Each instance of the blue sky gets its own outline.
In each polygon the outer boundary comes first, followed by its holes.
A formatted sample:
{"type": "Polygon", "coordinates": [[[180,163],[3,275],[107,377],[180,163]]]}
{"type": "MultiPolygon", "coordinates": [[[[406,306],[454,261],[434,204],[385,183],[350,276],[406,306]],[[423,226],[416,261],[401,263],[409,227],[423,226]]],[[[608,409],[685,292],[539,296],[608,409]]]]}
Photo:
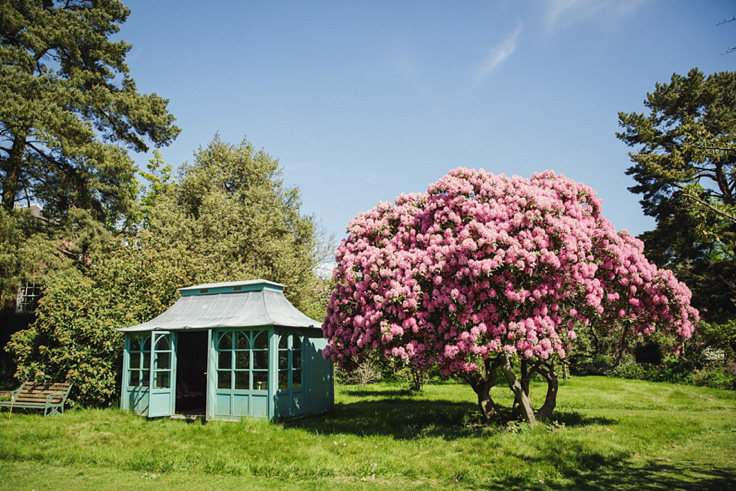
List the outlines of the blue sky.
{"type": "MultiPolygon", "coordinates": [[[[165,96],[182,132],[176,142],[162,149],[164,159],[175,166],[193,159],[193,152],[219,134],[223,140],[236,144],[245,138],[280,161],[287,186],[299,186],[303,201],[302,212],[314,215],[327,233],[343,239],[347,223],[359,213],[405,192],[420,192],[455,167],[483,168],[494,173],[526,177],[549,168],[592,187],[604,201],[604,215],[619,229],[627,229],[635,235],[654,227],[654,221],[643,215],[637,197],[626,189],[634,183],[624,172],[630,165],[627,146],[615,138],[618,111],[642,111],[644,96],[675,73],[685,74],[695,66],[707,74],[736,68],[736,53],[723,55],[727,48],[736,45],[736,22],[718,26],[718,22],[736,15],[736,1],[690,0],[386,1],[159,1],[123,0],[133,11],[118,36],[134,46],[126,59],[140,91],[165,96]]],[[[136,154],[134,158],[142,169],[151,155],[136,154]]]]}

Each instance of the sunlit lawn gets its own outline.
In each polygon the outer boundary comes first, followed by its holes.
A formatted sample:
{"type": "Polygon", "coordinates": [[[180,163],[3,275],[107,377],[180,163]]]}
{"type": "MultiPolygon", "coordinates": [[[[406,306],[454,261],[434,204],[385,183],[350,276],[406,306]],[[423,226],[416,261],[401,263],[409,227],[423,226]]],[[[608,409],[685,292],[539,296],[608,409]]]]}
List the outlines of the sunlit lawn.
{"type": "MultiPolygon", "coordinates": [[[[523,424],[495,427],[478,426],[474,392],[464,384],[429,384],[420,394],[412,395],[396,384],[337,387],[334,413],[277,424],[251,420],[239,423],[190,423],[166,420],[148,420],[115,410],[72,410],[62,416],[45,418],[35,414],[0,413],[0,489],[342,489],[347,488],[452,489],[736,489],[736,393],[703,388],[598,377],[576,377],[561,385],[557,412],[553,420],[532,429],[523,424]]],[[[494,389],[494,398],[505,404],[511,403],[504,389],[494,389]]],[[[532,395],[544,396],[541,388],[532,395]]]]}

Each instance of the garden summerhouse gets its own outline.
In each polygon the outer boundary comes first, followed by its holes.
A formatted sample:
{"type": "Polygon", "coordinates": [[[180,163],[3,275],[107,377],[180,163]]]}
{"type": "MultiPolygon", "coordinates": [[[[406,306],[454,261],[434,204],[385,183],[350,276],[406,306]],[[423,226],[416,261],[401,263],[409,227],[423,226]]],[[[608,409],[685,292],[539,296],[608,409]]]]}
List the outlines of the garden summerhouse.
{"type": "Polygon", "coordinates": [[[124,334],[124,351],[121,408],[150,417],[170,416],[176,414],[202,414],[208,420],[238,420],[244,417],[286,418],[323,412],[332,408],[334,399],[332,362],[321,357],[326,342],[322,336],[321,323],[309,318],[294,307],[283,294],[283,285],[263,280],[255,280],[194,286],[180,289],[181,296],[174,305],[161,315],[143,324],[120,329],[124,334]]]}

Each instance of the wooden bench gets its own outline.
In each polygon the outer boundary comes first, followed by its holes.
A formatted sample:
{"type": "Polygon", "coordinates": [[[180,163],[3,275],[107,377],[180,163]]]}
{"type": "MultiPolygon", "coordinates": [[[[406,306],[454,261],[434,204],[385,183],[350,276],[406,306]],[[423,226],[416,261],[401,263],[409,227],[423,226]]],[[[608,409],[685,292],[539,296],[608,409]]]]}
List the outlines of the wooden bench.
{"type": "Polygon", "coordinates": [[[17,390],[10,392],[0,392],[0,396],[10,396],[9,400],[0,400],[0,407],[8,407],[12,413],[12,408],[35,409],[44,409],[44,416],[62,414],[64,410],[64,406],[74,382],[50,383],[41,383],[25,382],[17,390]]]}

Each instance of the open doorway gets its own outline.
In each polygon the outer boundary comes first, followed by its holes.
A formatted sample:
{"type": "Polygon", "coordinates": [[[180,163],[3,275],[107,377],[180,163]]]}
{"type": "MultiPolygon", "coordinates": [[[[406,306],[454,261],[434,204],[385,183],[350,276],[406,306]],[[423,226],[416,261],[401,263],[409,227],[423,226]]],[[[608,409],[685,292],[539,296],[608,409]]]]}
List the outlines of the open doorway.
{"type": "Polygon", "coordinates": [[[206,406],[208,339],[207,331],[178,331],[177,359],[176,404],[175,410],[176,414],[193,414],[204,415],[206,406]]]}

